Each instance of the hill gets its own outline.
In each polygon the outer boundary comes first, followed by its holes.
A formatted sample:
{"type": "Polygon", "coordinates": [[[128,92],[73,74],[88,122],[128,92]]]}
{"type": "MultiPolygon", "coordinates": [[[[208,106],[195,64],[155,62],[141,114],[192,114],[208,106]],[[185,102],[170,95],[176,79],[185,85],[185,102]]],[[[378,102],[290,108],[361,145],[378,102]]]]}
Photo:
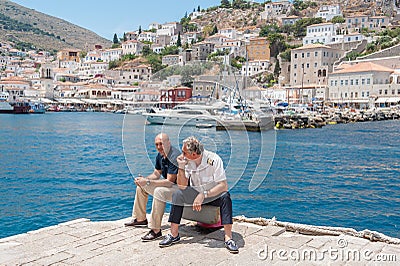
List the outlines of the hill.
{"type": "Polygon", "coordinates": [[[49,51],[53,51],[65,48],[74,48],[84,50],[93,48],[95,44],[99,44],[105,47],[110,47],[112,42],[100,36],[93,32],[58,18],[44,14],[40,12],[22,6],[7,0],[0,0],[0,41],[5,42],[11,42],[27,48],[31,46],[49,51]]]}

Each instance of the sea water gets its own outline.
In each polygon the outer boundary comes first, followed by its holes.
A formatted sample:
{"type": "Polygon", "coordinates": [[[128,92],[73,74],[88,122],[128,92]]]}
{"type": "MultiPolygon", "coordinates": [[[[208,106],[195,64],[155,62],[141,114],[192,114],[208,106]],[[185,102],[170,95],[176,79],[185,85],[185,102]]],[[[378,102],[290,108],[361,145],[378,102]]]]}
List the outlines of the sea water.
{"type": "Polygon", "coordinates": [[[331,125],[318,129],[290,130],[273,131],[266,133],[231,131],[217,131],[213,129],[197,129],[193,127],[178,127],[145,125],[145,121],[141,116],[104,113],[47,113],[43,115],[0,115],[0,237],[5,237],[79,218],[87,218],[93,221],[122,219],[131,216],[135,186],[132,178],[139,174],[146,175],[152,173],[155,155],[154,136],[161,131],[170,134],[172,144],[180,148],[183,138],[193,134],[203,141],[207,149],[217,152],[222,157],[226,169],[233,203],[234,215],[243,215],[250,217],[276,218],[281,221],[318,225],[349,227],[359,230],[368,229],[378,231],[394,237],[400,237],[400,121],[389,121],[331,125]]]}

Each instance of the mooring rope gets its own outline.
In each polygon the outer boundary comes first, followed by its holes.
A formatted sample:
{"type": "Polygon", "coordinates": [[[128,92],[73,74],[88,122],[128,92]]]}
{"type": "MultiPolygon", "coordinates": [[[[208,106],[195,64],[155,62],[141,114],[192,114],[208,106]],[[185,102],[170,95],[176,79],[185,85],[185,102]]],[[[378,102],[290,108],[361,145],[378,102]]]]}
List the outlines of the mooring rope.
{"type": "Polygon", "coordinates": [[[275,217],[271,219],[261,218],[248,218],[244,216],[237,216],[232,219],[238,222],[242,222],[251,223],[263,226],[275,226],[284,227],[288,231],[314,235],[327,235],[338,236],[343,234],[361,238],[367,239],[371,241],[382,242],[390,244],[395,244],[400,245],[400,239],[387,236],[384,234],[366,229],[362,231],[357,231],[353,228],[335,227],[321,226],[317,226],[302,224],[286,222],[277,221],[275,217]]]}

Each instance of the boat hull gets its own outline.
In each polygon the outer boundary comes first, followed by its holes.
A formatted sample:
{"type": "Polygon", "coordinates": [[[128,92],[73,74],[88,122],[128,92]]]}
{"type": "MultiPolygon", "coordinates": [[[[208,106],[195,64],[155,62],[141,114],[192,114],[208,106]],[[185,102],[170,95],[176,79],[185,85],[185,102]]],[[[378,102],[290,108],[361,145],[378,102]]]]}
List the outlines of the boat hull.
{"type": "Polygon", "coordinates": [[[217,121],[216,126],[216,130],[242,130],[257,132],[274,129],[274,120],[272,116],[268,116],[264,117],[260,117],[259,120],[251,120],[229,119],[222,119],[217,121]]]}
{"type": "Polygon", "coordinates": [[[186,126],[196,126],[196,124],[202,123],[207,124],[211,124],[215,125],[215,121],[216,120],[211,117],[205,116],[167,116],[156,114],[144,114],[142,115],[146,116],[147,121],[151,124],[167,125],[186,126]]]}

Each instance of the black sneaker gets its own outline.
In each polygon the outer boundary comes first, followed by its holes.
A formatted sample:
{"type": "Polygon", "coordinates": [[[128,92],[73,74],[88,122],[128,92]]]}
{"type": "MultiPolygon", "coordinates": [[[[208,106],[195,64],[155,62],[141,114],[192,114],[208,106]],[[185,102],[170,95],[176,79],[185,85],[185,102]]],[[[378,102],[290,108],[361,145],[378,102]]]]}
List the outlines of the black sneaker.
{"type": "Polygon", "coordinates": [[[230,253],[235,253],[233,254],[239,253],[239,250],[234,240],[230,239],[231,240],[226,241],[224,244],[226,248],[227,248],[230,253]]]}
{"type": "Polygon", "coordinates": [[[177,237],[174,237],[170,234],[169,234],[165,236],[164,240],[163,240],[159,243],[159,247],[167,247],[180,242],[180,238],[179,233],[177,237]]]}
{"type": "Polygon", "coordinates": [[[161,230],[157,233],[156,233],[152,230],[150,230],[145,236],[141,237],[141,238],[143,242],[147,242],[152,241],[158,239],[163,236],[162,235],[161,230]]]}

